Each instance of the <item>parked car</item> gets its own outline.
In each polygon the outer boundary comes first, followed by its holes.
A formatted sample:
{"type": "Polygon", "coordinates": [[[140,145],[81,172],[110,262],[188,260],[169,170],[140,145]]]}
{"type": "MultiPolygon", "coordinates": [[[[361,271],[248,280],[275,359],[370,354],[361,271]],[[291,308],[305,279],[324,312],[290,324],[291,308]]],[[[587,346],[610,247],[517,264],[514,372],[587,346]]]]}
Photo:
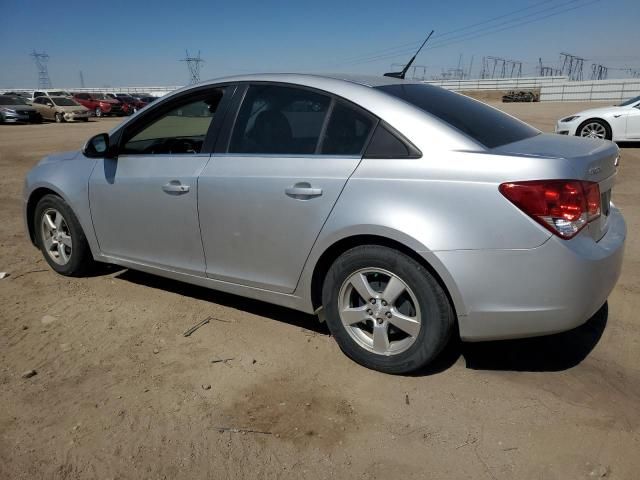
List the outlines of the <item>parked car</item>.
{"type": "Polygon", "coordinates": [[[88,121],[89,117],[89,110],[76,102],[70,97],[50,97],[38,97],[33,101],[32,106],[37,109],[44,119],[56,121],[58,123],[70,121],[88,121]]]}
{"type": "Polygon", "coordinates": [[[42,123],[42,117],[35,108],[29,106],[23,98],[15,96],[4,95],[0,95],[0,123],[42,123]]]}
{"type": "Polygon", "coordinates": [[[148,96],[141,96],[143,97],[139,97],[139,100],[145,104],[145,105],[153,102],[158,99],[156,98],[158,97],[148,96]]]}
{"type": "Polygon", "coordinates": [[[134,113],[138,110],[146,106],[146,103],[136,98],[129,96],[131,95],[118,93],[116,94],[109,94],[114,98],[118,100],[123,104],[123,109],[125,106],[128,114],[134,113]]]}
{"type": "Polygon", "coordinates": [[[97,117],[101,117],[107,115],[115,115],[120,116],[125,115],[121,103],[117,100],[108,97],[104,94],[98,93],[74,92],[73,99],[85,107],[97,117]]]}
{"type": "Polygon", "coordinates": [[[609,106],[585,110],[559,120],[556,125],[555,130],[558,134],[619,141],[627,141],[640,140],[640,95],[615,106],[609,106]]]}
{"type": "Polygon", "coordinates": [[[510,91],[502,97],[502,102],[506,103],[519,102],[539,102],[539,93],[532,91],[510,91]]]}
{"type": "Polygon", "coordinates": [[[81,152],[49,155],[27,175],[24,193],[24,213],[31,241],[40,248],[50,267],[62,275],[81,276],[97,262],[111,263],[320,315],[345,354],[361,364],[384,372],[403,373],[419,368],[435,359],[456,329],[464,341],[475,341],[536,336],[574,328],[589,319],[606,301],[620,274],[626,231],[624,218],[609,200],[617,173],[618,147],[610,142],[547,134],[476,100],[430,85],[384,77],[326,77],[310,75],[274,74],[233,77],[182,88],[162,98],[110,131],[90,138],[81,152]]]}

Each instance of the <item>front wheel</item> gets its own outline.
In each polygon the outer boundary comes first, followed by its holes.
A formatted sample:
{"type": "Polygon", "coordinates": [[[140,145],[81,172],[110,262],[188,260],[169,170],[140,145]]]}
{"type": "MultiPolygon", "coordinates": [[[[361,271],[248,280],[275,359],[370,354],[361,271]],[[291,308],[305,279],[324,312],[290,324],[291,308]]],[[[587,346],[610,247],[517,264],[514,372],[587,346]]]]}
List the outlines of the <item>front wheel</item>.
{"type": "Polygon", "coordinates": [[[65,121],[63,115],[60,113],[56,113],[55,115],[55,119],[56,123],[63,123],[65,121]]]}
{"type": "Polygon", "coordinates": [[[434,359],[447,344],[454,326],[454,314],[446,294],[438,282],[426,268],[412,258],[396,250],[386,247],[372,245],[356,247],[344,253],[333,263],[324,281],[322,296],[328,327],[343,352],[352,359],[366,367],[388,373],[399,374],[411,372],[426,365],[434,359]]]}
{"type": "Polygon", "coordinates": [[[577,132],[577,136],[588,138],[593,138],[611,140],[612,138],[612,132],[610,126],[605,122],[601,120],[597,119],[592,119],[584,122],[578,127],[577,132]]]}
{"type": "Polygon", "coordinates": [[[95,264],[88,243],[81,227],[75,215],[66,202],[56,195],[45,195],[37,204],[33,220],[37,243],[42,252],[45,259],[52,269],[58,273],[67,276],[81,276],[93,268],[95,264]]]}
{"type": "Polygon", "coordinates": [[[102,117],[103,115],[102,109],[98,107],[98,108],[95,109],[95,116],[98,117],[102,117]]]}

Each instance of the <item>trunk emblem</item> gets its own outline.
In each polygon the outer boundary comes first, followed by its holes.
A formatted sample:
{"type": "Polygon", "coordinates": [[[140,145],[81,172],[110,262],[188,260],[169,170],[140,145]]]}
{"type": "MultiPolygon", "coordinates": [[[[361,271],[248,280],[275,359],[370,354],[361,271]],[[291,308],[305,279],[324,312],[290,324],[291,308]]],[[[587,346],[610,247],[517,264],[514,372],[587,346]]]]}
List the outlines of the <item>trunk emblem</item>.
{"type": "Polygon", "coordinates": [[[599,167],[593,167],[588,170],[588,174],[595,175],[601,172],[601,168],[599,167]]]}

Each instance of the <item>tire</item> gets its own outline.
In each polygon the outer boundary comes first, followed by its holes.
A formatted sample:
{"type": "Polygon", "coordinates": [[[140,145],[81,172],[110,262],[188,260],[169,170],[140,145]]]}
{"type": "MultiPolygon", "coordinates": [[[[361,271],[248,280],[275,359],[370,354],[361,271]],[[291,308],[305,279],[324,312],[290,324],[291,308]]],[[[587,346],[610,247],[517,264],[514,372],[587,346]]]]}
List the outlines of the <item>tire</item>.
{"type": "Polygon", "coordinates": [[[597,138],[601,139],[612,140],[612,130],[608,123],[599,119],[589,119],[579,125],[576,131],[576,136],[591,138],[597,138]]]}
{"type": "Polygon", "coordinates": [[[89,118],[82,118],[83,123],[84,122],[88,122],[89,120],[89,118]]]}
{"type": "Polygon", "coordinates": [[[98,117],[98,118],[103,116],[103,112],[102,112],[101,108],[97,107],[95,110],[95,116],[98,117]]]}
{"type": "Polygon", "coordinates": [[[382,246],[371,245],[352,248],[337,258],[330,268],[324,280],[322,295],[322,300],[328,327],[342,351],[351,359],[368,368],[391,374],[403,374],[419,369],[434,360],[447,344],[454,328],[454,314],[446,293],[427,269],[410,257],[396,250],[382,246]],[[373,300],[364,298],[359,292],[364,290],[374,295],[373,300]],[[392,283],[399,288],[384,291],[392,283]],[[390,290],[403,293],[394,295],[390,290]],[[386,341],[375,341],[386,337],[386,341]],[[366,282],[361,282],[363,276],[366,282]]]}
{"type": "Polygon", "coordinates": [[[64,123],[65,121],[64,116],[60,113],[56,113],[55,116],[55,122],[58,123],[64,123]]]}
{"type": "Polygon", "coordinates": [[[44,196],[38,203],[32,220],[37,243],[45,259],[54,271],[64,276],[81,276],[91,271],[96,265],[83,231],[75,215],[66,202],[56,195],[49,194],[44,196]],[[58,232],[62,235],[56,240],[55,236],[58,232]],[[63,241],[67,237],[68,244],[63,241]],[[45,220],[45,215],[48,217],[49,221],[45,220]],[[55,229],[49,228],[55,224],[55,229]],[[58,215],[63,219],[59,220],[58,215]],[[50,226],[45,227],[45,223],[50,226]],[[60,253],[62,248],[64,253],[60,253]]]}

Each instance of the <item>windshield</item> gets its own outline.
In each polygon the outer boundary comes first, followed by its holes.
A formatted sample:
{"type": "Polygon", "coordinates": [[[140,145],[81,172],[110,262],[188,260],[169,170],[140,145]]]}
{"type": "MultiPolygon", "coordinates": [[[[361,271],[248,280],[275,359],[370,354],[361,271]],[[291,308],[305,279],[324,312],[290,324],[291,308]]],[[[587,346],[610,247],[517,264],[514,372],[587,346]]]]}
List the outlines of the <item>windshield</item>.
{"type": "Polygon", "coordinates": [[[54,96],[58,97],[63,96],[70,96],[72,95],[68,92],[64,91],[50,91],[48,92],[47,92],[50,97],[54,97],[54,96]]]}
{"type": "Polygon", "coordinates": [[[109,99],[111,99],[107,97],[103,94],[97,93],[95,94],[91,94],[94,99],[102,100],[109,99]]]}
{"type": "Polygon", "coordinates": [[[0,105],[27,105],[27,103],[22,99],[18,97],[6,96],[0,96],[0,105]]]}
{"type": "Polygon", "coordinates": [[[538,135],[540,132],[527,124],[483,103],[462,95],[441,88],[423,84],[396,84],[381,86],[375,88],[401,99],[440,119],[473,139],[488,148],[494,148],[538,135]]]}
{"type": "Polygon", "coordinates": [[[640,101],[640,96],[636,96],[638,97],[634,97],[618,105],[621,106],[625,106],[630,105],[636,102],[640,101]]]}
{"type": "Polygon", "coordinates": [[[64,97],[55,97],[50,99],[58,106],[79,106],[79,104],[72,100],[72,99],[64,97]]]}

